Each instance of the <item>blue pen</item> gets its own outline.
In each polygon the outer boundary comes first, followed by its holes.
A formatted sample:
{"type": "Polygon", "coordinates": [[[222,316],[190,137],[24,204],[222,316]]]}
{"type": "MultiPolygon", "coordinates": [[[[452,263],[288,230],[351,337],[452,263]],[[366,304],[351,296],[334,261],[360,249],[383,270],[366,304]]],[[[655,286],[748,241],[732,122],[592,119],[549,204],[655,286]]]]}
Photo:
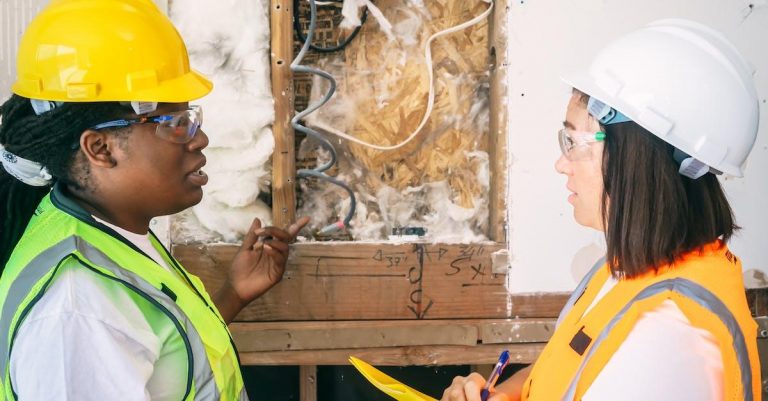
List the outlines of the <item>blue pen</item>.
{"type": "Polygon", "coordinates": [[[490,389],[494,386],[501,374],[503,370],[509,362],[509,354],[508,350],[504,350],[500,355],[498,361],[495,366],[484,388],[481,392],[481,401],[487,401],[490,394],[490,389]]]}

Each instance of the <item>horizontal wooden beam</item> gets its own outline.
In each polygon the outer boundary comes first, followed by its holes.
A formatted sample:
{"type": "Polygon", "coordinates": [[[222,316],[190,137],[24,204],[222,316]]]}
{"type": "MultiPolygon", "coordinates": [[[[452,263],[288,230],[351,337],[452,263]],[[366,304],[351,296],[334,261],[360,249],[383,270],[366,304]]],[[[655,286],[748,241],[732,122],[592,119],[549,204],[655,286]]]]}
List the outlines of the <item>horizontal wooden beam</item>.
{"type": "Polygon", "coordinates": [[[750,288],[746,289],[746,296],[749,307],[753,317],[768,316],[768,288],[763,288],[750,288]]]}
{"type": "Polygon", "coordinates": [[[252,352],[240,352],[241,363],[247,365],[349,365],[348,356],[355,356],[373,365],[388,366],[414,366],[485,364],[495,364],[501,351],[509,350],[512,364],[529,364],[535,361],[545,344],[541,343],[522,343],[520,344],[503,344],[468,346],[422,346],[356,349],[286,351],[252,352]]]}
{"type": "Polygon", "coordinates": [[[489,321],[479,326],[480,330],[479,342],[485,344],[529,343],[534,342],[547,342],[550,338],[555,329],[556,319],[542,320],[516,319],[508,319],[510,320],[489,321]]]}
{"type": "MultiPolygon", "coordinates": [[[[506,275],[492,272],[491,254],[503,248],[503,244],[491,243],[480,244],[372,243],[313,243],[293,243],[283,281],[240,313],[236,320],[243,321],[375,320],[384,319],[456,319],[532,317],[556,317],[567,299],[567,293],[553,293],[529,295],[510,295],[505,288],[506,275]]],[[[232,245],[177,245],[173,247],[173,254],[187,269],[201,278],[210,291],[215,291],[223,283],[228,266],[239,247],[232,245]]]]}
{"type": "Polygon", "coordinates": [[[474,346],[480,344],[498,344],[540,342],[547,342],[554,328],[554,319],[541,320],[519,319],[481,319],[477,320],[420,320],[293,322],[234,323],[229,326],[239,352],[289,351],[395,347],[429,345],[455,345],[474,346]]]}

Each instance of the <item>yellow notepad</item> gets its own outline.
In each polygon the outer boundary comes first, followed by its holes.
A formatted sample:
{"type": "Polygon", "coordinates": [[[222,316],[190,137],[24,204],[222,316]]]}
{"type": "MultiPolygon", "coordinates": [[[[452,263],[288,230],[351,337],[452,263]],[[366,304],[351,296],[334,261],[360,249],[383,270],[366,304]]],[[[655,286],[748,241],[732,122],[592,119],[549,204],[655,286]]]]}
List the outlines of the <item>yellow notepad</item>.
{"type": "Polygon", "coordinates": [[[398,401],[437,401],[437,400],[403,384],[389,376],[367,363],[357,358],[351,356],[349,360],[356,369],[371,383],[380,390],[398,401]]]}

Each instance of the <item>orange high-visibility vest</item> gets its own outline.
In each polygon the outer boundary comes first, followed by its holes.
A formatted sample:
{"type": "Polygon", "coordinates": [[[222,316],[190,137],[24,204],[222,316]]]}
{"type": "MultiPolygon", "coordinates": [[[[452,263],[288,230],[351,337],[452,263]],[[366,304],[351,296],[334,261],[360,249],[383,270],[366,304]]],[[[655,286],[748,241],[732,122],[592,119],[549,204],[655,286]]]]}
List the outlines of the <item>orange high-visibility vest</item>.
{"type": "Polygon", "coordinates": [[[579,401],[632,329],[635,323],[642,314],[658,307],[664,300],[672,300],[695,327],[709,331],[718,341],[723,360],[724,389],[723,400],[761,401],[760,370],[757,348],[757,326],[750,313],[744,291],[741,263],[720,240],[685,255],[676,263],[633,279],[622,279],[584,316],[586,310],[611,275],[607,264],[600,263],[579,285],[561,314],[558,327],[536,362],[522,390],[522,399],[533,401],[579,401]]]}

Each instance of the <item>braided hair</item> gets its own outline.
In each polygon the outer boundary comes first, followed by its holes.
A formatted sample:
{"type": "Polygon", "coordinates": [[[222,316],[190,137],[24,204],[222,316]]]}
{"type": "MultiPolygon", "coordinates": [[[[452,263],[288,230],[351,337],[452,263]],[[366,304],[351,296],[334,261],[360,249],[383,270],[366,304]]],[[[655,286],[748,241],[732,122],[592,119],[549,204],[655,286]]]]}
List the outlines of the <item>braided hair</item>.
{"type": "MultiPolygon", "coordinates": [[[[6,150],[22,158],[36,162],[45,166],[55,181],[81,189],[87,189],[88,175],[87,165],[78,169],[75,165],[80,135],[87,129],[101,122],[124,117],[128,112],[119,102],[67,103],[37,116],[30,103],[30,99],[14,94],[0,108],[0,143],[4,145],[6,150]]],[[[36,187],[23,184],[0,167],[0,271],[4,268],[14,248],[20,239],[37,205],[49,191],[51,187],[36,187]]]]}

